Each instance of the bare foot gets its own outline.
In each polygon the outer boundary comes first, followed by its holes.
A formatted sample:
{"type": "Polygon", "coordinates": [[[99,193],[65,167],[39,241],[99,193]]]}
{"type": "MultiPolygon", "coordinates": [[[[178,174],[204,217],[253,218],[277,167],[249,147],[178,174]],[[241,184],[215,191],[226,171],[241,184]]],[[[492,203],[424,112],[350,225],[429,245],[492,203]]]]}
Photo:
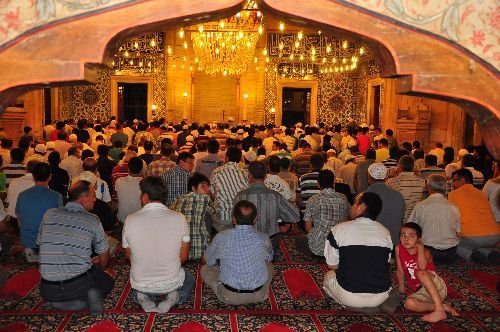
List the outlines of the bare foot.
{"type": "Polygon", "coordinates": [[[445,311],[453,316],[459,316],[459,313],[450,305],[446,303],[443,303],[443,307],[445,311]]]}
{"type": "Polygon", "coordinates": [[[422,320],[425,321],[433,323],[436,322],[443,320],[447,318],[446,312],[444,311],[434,311],[430,313],[421,317],[422,320]]]}

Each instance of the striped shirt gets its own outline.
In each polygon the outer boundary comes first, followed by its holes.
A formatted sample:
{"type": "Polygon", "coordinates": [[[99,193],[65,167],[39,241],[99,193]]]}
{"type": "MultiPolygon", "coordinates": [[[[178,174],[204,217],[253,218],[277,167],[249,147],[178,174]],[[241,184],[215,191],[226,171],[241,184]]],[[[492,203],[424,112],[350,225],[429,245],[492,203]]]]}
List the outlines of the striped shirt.
{"type": "Polygon", "coordinates": [[[349,215],[350,206],[345,195],[338,193],[332,188],[325,188],[319,193],[313,196],[308,200],[304,216],[304,220],[313,222],[314,226],[308,234],[307,233],[309,248],[315,254],[321,256],[324,254],[324,247],[326,238],[332,227],[344,221],[349,215]]]}
{"type": "Polygon", "coordinates": [[[416,204],[422,200],[425,187],[425,180],[417,176],[412,172],[402,172],[397,177],[391,178],[386,181],[387,185],[396,190],[400,192],[403,196],[406,204],[405,216],[402,223],[406,223],[408,219],[416,204]]]}
{"type": "Polygon", "coordinates": [[[227,224],[231,224],[231,212],[233,199],[240,191],[248,187],[248,182],[247,173],[239,168],[238,164],[233,162],[229,162],[224,165],[217,168],[213,171],[211,178],[211,184],[212,190],[215,196],[216,217],[217,221],[227,224]]]}
{"type": "Polygon", "coordinates": [[[26,174],[26,166],[22,164],[12,163],[6,166],[5,166],[0,169],[0,172],[4,173],[6,177],[6,187],[8,188],[12,179],[18,178],[21,177],[26,174]]]}
{"type": "Polygon", "coordinates": [[[310,161],[313,154],[313,152],[309,151],[305,151],[293,157],[293,166],[295,170],[295,173],[299,176],[303,175],[311,171],[311,165],[310,161]]]}
{"type": "Polygon", "coordinates": [[[290,151],[290,152],[294,150],[297,140],[295,137],[291,136],[286,136],[281,139],[283,143],[285,143],[287,146],[288,151],[290,151]]]}
{"type": "Polygon", "coordinates": [[[270,236],[277,234],[279,232],[278,223],[278,219],[284,222],[293,223],[298,222],[300,217],[298,209],[293,204],[288,201],[279,193],[266,187],[263,182],[255,182],[250,185],[250,187],[239,192],[233,201],[233,205],[242,200],[247,200],[255,204],[257,208],[257,218],[255,226],[258,231],[268,234],[270,236]]]}
{"type": "Polygon", "coordinates": [[[319,193],[320,189],[318,184],[318,180],[319,172],[311,172],[303,175],[299,178],[296,192],[301,196],[301,204],[299,207],[302,213],[305,211],[308,199],[314,195],[319,193]]]}
{"type": "Polygon", "coordinates": [[[89,270],[92,266],[91,257],[93,250],[98,254],[102,254],[108,250],[108,245],[104,231],[98,217],[85,210],[81,204],[73,202],[68,202],[64,208],[49,209],[45,214],[42,220],[38,237],[38,242],[40,249],[40,272],[43,279],[51,281],[60,281],[70,279],[79,275],[89,270]]]}

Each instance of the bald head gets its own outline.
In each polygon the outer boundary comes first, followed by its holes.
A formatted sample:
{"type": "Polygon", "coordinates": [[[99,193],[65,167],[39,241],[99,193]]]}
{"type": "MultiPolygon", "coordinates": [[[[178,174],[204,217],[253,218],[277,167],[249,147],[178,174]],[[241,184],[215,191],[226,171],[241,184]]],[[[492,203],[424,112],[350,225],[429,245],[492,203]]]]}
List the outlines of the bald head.
{"type": "Polygon", "coordinates": [[[82,166],[84,171],[89,171],[93,173],[96,173],[98,167],[98,163],[96,159],[94,158],[88,157],[90,158],[86,158],[83,162],[83,164],[82,166]]]}

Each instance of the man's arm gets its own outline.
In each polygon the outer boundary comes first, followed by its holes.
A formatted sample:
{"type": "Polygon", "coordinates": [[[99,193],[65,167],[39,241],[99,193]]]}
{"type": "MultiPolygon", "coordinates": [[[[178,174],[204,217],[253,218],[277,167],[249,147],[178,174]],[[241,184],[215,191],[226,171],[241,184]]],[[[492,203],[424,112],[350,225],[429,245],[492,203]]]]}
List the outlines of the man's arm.
{"type": "Polygon", "coordinates": [[[109,250],[106,250],[106,251],[100,254],[99,255],[99,265],[101,269],[105,269],[107,267],[110,257],[109,250]]]}
{"type": "Polygon", "coordinates": [[[332,231],[329,233],[325,242],[324,254],[328,268],[332,270],[336,270],[338,268],[339,260],[339,247],[336,241],[332,231]]]}
{"type": "Polygon", "coordinates": [[[308,234],[314,226],[313,223],[313,221],[310,221],[306,220],[304,225],[305,229],[305,230],[308,234]]]}
{"type": "Polygon", "coordinates": [[[183,264],[187,261],[189,257],[189,253],[190,243],[189,241],[185,242],[186,241],[182,241],[180,252],[180,258],[181,264],[183,264]]]}
{"type": "Polygon", "coordinates": [[[421,270],[426,270],[428,263],[428,255],[426,255],[426,250],[423,244],[419,241],[416,245],[418,258],[418,269],[421,270]]]}

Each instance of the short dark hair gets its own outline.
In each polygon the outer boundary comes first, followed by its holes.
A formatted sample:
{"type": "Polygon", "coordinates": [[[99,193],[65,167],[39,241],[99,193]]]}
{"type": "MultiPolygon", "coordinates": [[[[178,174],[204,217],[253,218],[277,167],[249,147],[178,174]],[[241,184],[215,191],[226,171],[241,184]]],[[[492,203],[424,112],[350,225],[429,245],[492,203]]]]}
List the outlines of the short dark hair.
{"type": "Polygon", "coordinates": [[[421,238],[422,236],[422,230],[421,226],[414,222],[407,222],[401,226],[401,229],[406,228],[407,228],[411,229],[415,231],[417,235],[417,238],[421,238]]]}
{"type": "Polygon", "coordinates": [[[94,156],[94,152],[91,150],[89,149],[85,149],[82,151],[81,158],[82,161],[88,158],[93,158],[94,156]]]}
{"type": "Polygon", "coordinates": [[[149,199],[152,201],[157,201],[164,202],[166,198],[167,192],[167,188],[161,177],[157,176],[147,176],[141,180],[139,184],[141,192],[141,194],[147,194],[149,199]]]}
{"type": "Polygon", "coordinates": [[[210,184],[210,182],[209,178],[205,175],[201,173],[197,172],[196,172],[192,174],[192,175],[189,179],[187,184],[190,191],[192,187],[193,187],[197,188],[201,183],[205,182],[209,184],[210,184]]]}
{"type": "Polygon", "coordinates": [[[192,153],[188,152],[182,152],[178,155],[176,163],[179,164],[180,161],[187,161],[189,159],[194,159],[194,157],[192,153]]]}
{"type": "Polygon", "coordinates": [[[388,140],[386,138],[382,138],[378,141],[379,143],[380,144],[381,144],[385,146],[388,146],[388,140]]]}
{"type": "Polygon", "coordinates": [[[370,148],[371,149],[366,150],[365,157],[367,159],[376,159],[376,152],[375,150],[370,148]]]}
{"type": "Polygon", "coordinates": [[[425,157],[425,164],[429,166],[437,166],[437,156],[433,155],[428,155],[426,156],[425,157]]]}
{"type": "Polygon", "coordinates": [[[61,160],[60,155],[58,151],[52,151],[48,156],[48,161],[51,166],[57,166],[59,165],[61,160]]]}
{"type": "Polygon", "coordinates": [[[242,154],[241,150],[236,147],[229,147],[226,152],[226,157],[227,157],[229,162],[240,162],[242,155],[242,154]]]}
{"type": "Polygon", "coordinates": [[[471,154],[466,154],[466,155],[462,157],[462,163],[463,167],[476,167],[477,160],[475,156],[471,154]]]}
{"type": "Polygon", "coordinates": [[[23,149],[19,148],[15,148],[10,151],[10,153],[12,162],[21,163],[22,163],[25,157],[25,152],[23,149]]]}
{"type": "Polygon", "coordinates": [[[232,211],[232,215],[238,225],[252,225],[257,215],[257,209],[255,205],[251,202],[246,200],[241,200],[235,204],[232,211]],[[246,215],[243,211],[248,209],[251,209],[251,212],[246,215]]]}
{"type": "Polygon", "coordinates": [[[291,164],[290,159],[289,159],[285,157],[284,157],[280,159],[280,165],[281,169],[289,169],[289,168],[291,164]]]}
{"type": "Polygon", "coordinates": [[[153,142],[149,141],[145,141],[143,145],[145,151],[149,151],[153,150],[154,146],[153,142]]]}
{"type": "Polygon", "coordinates": [[[415,149],[420,149],[421,145],[420,141],[414,141],[413,144],[412,144],[415,149]]]}
{"type": "Polygon", "coordinates": [[[50,168],[49,164],[48,164],[44,162],[38,162],[34,165],[33,169],[32,174],[35,181],[39,182],[43,182],[48,180],[51,174],[50,168]]]}
{"type": "Polygon", "coordinates": [[[74,155],[74,156],[76,155],[78,150],[77,148],[73,146],[74,147],[71,147],[69,148],[67,154],[68,152],[68,156],[74,155]]]}
{"type": "Polygon", "coordinates": [[[402,148],[411,152],[412,150],[412,144],[409,142],[406,141],[401,144],[402,148]]]}
{"type": "Polygon", "coordinates": [[[23,129],[24,133],[27,134],[32,130],[32,127],[28,126],[25,126],[23,129]]]}
{"type": "Polygon", "coordinates": [[[265,164],[259,161],[254,161],[249,164],[248,170],[254,179],[264,179],[266,175],[266,168],[265,164]]]}
{"type": "Polygon", "coordinates": [[[330,170],[321,170],[318,175],[318,183],[320,188],[322,189],[329,188],[333,188],[335,183],[335,177],[334,173],[330,170]]]}
{"type": "Polygon", "coordinates": [[[88,194],[92,185],[89,181],[82,180],[78,180],[78,181],[72,184],[68,191],[68,201],[73,202],[77,200],[81,197],[88,194]]]}
{"type": "Polygon", "coordinates": [[[366,209],[362,216],[368,217],[369,218],[373,220],[376,220],[382,209],[382,201],[379,195],[375,193],[371,192],[364,192],[359,195],[359,204],[365,204],[366,208],[366,209]]]}
{"type": "Polygon", "coordinates": [[[109,152],[109,147],[106,145],[102,144],[97,147],[97,153],[99,157],[107,157],[109,152]]]}
{"type": "Polygon", "coordinates": [[[119,148],[123,147],[123,142],[121,140],[117,140],[113,142],[113,147],[115,148],[119,148]]]}
{"type": "Polygon", "coordinates": [[[1,147],[7,149],[8,149],[12,148],[13,144],[13,140],[5,138],[1,140],[1,147]]]}
{"type": "Polygon", "coordinates": [[[455,176],[459,177],[457,178],[463,179],[467,182],[465,183],[472,184],[473,182],[473,176],[471,171],[467,169],[463,168],[457,170],[452,173],[452,177],[455,176]]]}
{"type": "Polygon", "coordinates": [[[405,172],[409,172],[413,171],[414,165],[414,161],[412,157],[408,156],[404,156],[400,158],[399,163],[400,166],[402,171],[405,172]]]}
{"type": "Polygon", "coordinates": [[[413,156],[415,160],[419,159],[423,159],[424,157],[424,151],[421,149],[418,148],[414,150],[413,156]]]}
{"type": "Polygon", "coordinates": [[[162,145],[161,148],[160,152],[162,156],[167,157],[169,157],[174,151],[175,150],[171,147],[167,147],[166,145],[162,145]]]}
{"type": "Polygon", "coordinates": [[[141,158],[137,157],[134,157],[130,159],[128,163],[128,168],[131,174],[139,174],[142,170],[143,166],[143,162],[141,158]]]}
{"type": "Polygon", "coordinates": [[[324,165],[324,161],[325,162],[322,154],[320,153],[315,153],[311,156],[310,161],[312,171],[313,170],[317,170],[321,169],[324,165]]]}
{"type": "Polygon", "coordinates": [[[395,146],[389,148],[389,157],[392,159],[396,159],[396,161],[399,157],[400,150],[399,147],[395,146]]]}
{"type": "Polygon", "coordinates": [[[210,139],[207,143],[207,147],[208,153],[214,154],[219,152],[220,143],[215,139],[210,139]]]}
{"type": "Polygon", "coordinates": [[[281,161],[279,157],[274,155],[273,155],[269,157],[268,163],[269,171],[275,173],[279,172],[281,168],[280,165],[281,165],[281,161]]]}
{"type": "Polygon", "coordinates": [[[387,137],[388,136],[392,136],[393,134],[393,130],[391,129],[387,129],[386,132],[387,137]]]}
{"type": "Polygon", "coordinates": [[[26,166],[26,172],[29,173],[33,173],[34,168],[36,164],[41,162],[41,161],[34,159],[33,159],[29,161],[26,166]]]}

